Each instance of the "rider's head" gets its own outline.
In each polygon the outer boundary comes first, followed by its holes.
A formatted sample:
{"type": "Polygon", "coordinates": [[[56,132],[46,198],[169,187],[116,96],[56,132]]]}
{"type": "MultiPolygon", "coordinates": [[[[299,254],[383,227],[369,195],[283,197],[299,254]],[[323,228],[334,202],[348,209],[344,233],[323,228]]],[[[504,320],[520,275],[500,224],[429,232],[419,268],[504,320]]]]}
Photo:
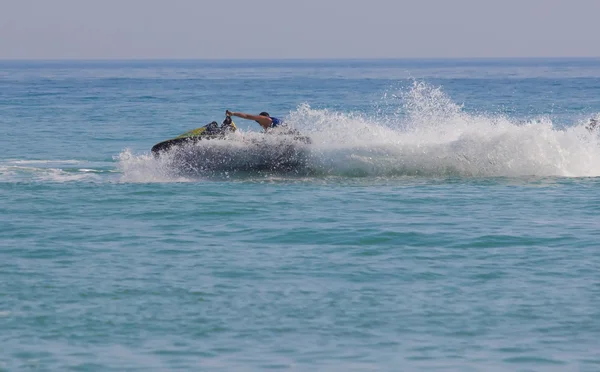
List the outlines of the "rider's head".
{"type": "MultiPolygon", "coordinates": [[[[261,116],[266,117],[270,117],[268,112],[262,112],[258,115],[261,116]]],[[[259,122],[257,121],[256,121],[257,123],[259,122]]]]}

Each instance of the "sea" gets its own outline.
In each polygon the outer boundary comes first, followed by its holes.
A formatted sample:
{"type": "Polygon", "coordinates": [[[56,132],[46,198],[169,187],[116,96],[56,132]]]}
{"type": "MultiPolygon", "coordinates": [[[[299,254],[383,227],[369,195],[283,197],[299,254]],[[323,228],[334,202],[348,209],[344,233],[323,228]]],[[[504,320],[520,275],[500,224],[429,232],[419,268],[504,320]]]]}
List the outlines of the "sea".
{"type": "Polygon", "coordinates": [[[37,61],[0,61],[0,371],[267,371],[600,371],[600,131],[589,126],[591,118],[600,119],[600,59],[526,59],[37,61]],[[153,145],[213,121],[222,122],[226,110],[256,114],[265,110],[311,140],[294,154],[303,158],[296,168],[270,167],[288,153],[278,151],[278,137],[263,133],[256,122],[235,117],[235,138],[200,141],[187,148],[187,158],[152,155],[153,145]],[[229,166],[207,168],[210,146],[229,166]]]}

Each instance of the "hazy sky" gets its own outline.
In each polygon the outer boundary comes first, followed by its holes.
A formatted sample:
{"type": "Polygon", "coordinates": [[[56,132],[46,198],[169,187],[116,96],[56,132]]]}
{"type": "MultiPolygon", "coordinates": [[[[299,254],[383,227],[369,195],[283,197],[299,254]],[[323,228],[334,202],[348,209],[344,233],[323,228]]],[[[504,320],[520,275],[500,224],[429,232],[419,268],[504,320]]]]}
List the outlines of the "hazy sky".
{"type": "Polygon", "coordinates": [[[168,59],[191,58],[375,58],[434,57],[529,57],[552,56],[600,56],[600,0],[296,0],[0,0],[0,59],[106,59],[159,58],[168,59]]]}

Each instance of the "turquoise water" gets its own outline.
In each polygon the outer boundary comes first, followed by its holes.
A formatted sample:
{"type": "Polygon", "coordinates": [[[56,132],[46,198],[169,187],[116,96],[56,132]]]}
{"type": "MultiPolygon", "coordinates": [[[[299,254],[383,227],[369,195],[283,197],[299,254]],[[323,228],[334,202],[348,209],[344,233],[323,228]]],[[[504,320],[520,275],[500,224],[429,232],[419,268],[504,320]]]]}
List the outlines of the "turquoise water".
{"type": "MultiPolygon", "coordinates": [[[[0,370],[306,370],[599,371],[600,364],[600,137],[584,128],[589,118],[600,115],[600,60],[283,61],[0,62],[0,328],[0,370]],[[208,171],[170,157],[156,159],[148,152],[153,144],[222,117],[226,109],[250,112],[270,111],[311,138],[301,169],[289,171],[220,169],[208,171]]],[[[278,138],[264,138],[256,123],[237,119],[236,141],[210,141],[187,150],[190,157],[217,149],[232,164],[261,165],[280,155],[278,138]]]]}

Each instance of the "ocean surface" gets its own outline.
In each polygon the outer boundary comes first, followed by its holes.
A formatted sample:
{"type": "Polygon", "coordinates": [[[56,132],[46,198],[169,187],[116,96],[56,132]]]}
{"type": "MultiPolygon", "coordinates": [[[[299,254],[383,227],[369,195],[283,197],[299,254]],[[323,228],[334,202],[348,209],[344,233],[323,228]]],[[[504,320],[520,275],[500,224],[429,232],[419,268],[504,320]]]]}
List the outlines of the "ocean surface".
{"type": "Polygon", "coordinates": [[[600,59],[481,60],[185,61],[0,61],[0,371],[158,371],[181,370],[218,371],[600,371],[600,132],[586,129],[589,118],[600,117],[600,59]],[[278,169],[272,161],[288,156],[278,137],[262,134],[257,123],[234,118],[239,129],[231,139],[202,141],[188,148],[184,158],[151,155],[152,145],[212,121],[222,121],[226,109],[254,113],[267,110],[312,140],[294,153],[302,158],[297,167],[278,169]],[[227,162],[223,168],[204,168],[211,151],[227,162]]]}

